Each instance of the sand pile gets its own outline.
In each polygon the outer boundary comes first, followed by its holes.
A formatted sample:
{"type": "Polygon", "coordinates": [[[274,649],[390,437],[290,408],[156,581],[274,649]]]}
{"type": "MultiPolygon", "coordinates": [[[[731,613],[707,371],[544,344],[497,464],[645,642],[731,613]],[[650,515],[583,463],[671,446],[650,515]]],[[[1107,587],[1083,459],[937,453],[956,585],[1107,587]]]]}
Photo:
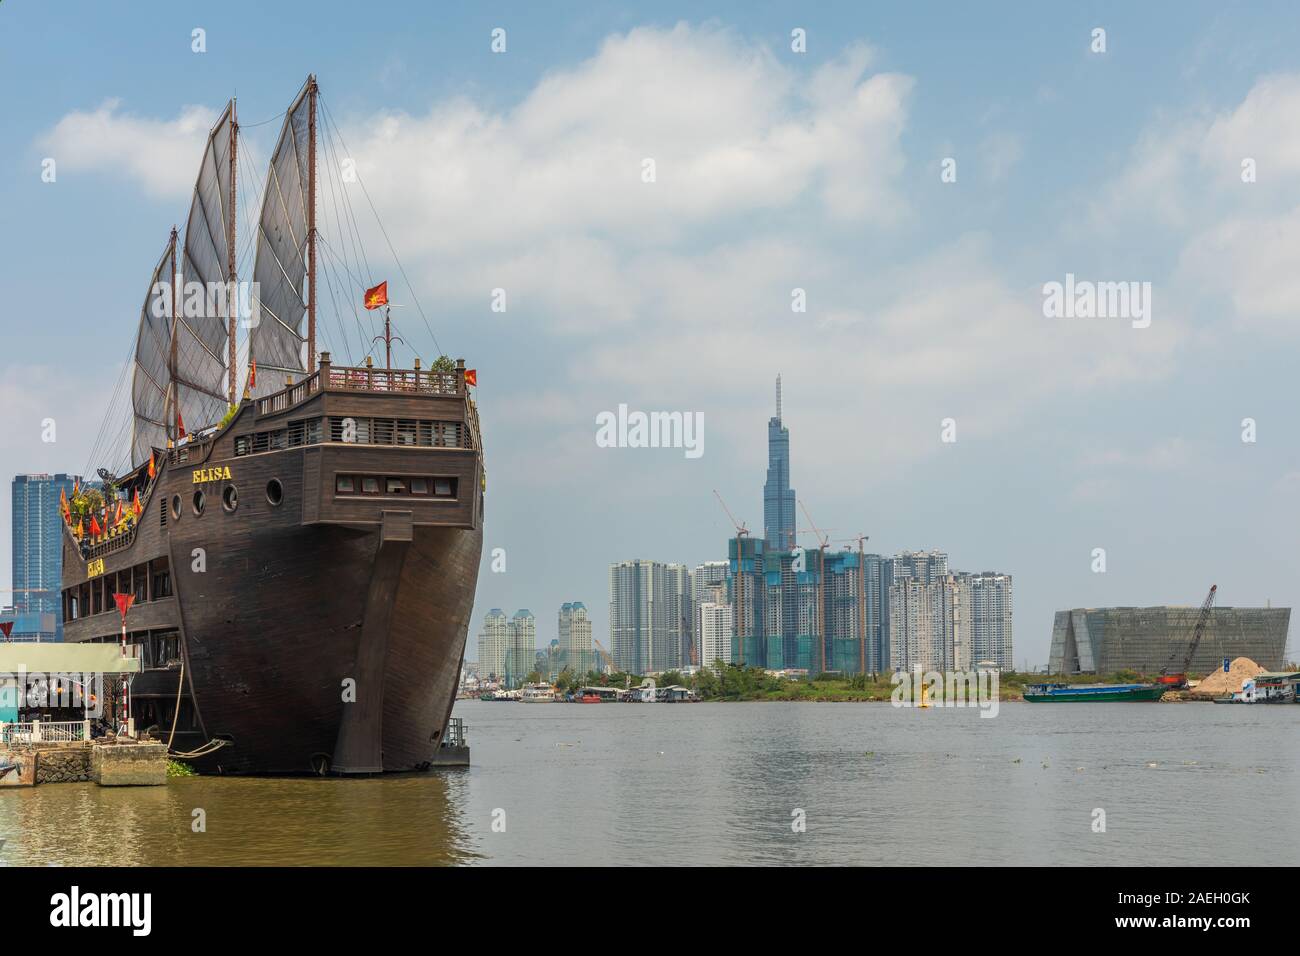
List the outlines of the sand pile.
{"type": "Polygon", "coordinates": [[[1231,662],[1229,672],[1224,672],[1221,668],[1209,675],[1188,692],[1193,695],[1216,697],[1227,696],[1240,691],[1245,680],[1267,670],[1249,658],[1239,657],[1231,662]]]}

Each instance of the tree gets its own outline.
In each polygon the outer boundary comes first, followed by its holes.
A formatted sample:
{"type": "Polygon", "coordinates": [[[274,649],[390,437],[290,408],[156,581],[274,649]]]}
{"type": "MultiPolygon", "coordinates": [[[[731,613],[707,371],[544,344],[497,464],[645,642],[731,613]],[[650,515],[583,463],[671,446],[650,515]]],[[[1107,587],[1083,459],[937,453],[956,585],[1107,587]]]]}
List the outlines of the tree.
{"type": "Polygon", "coordinates": [[[434,372],[447,373],[452,373],[456,371],[456,366],[455,361],[446,355],[441,355],[430,365],[430,370],[434,372]]]}

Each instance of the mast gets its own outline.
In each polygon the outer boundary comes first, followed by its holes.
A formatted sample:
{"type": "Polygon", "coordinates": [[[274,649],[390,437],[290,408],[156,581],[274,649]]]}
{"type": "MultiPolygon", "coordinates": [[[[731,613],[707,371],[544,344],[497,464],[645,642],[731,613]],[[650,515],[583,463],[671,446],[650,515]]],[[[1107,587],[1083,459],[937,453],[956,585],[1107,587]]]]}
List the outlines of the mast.
{"type": "Polygon", "coordinates": [[[228,273],[230,286],[227,296],[228,320],[228,397],[230,406],[236,405],[237,370],[236,317],[238,297],[237,292],[236,252],[236,167],[238,125],[236,121],[235,100],[231,100],[230,151],[229,161],[230,169],[230,206],[227,218],[228,232],[228,273]]]}
{"type": "Polygon", "coordinates": [[[175,425],[179,404],[177,376],[177,335],[179,298],[181,294],[179,276],[177,271],[176,256],[178,232],[174,225],[170,236],[171,255],[171,280],[172,292],[171,297],[172,315],[169,356],[169,387],[171,398],[171,408],[166,423],[166,431],[169,447],[177,436],[175,432],[175,425]]]}
{"type": "Polygon", "coordinates": [[[316,194],[316,123],[318,88],[314,74],[308,78],[309,114],[309,167],[307,223],[309,288],[307,354],[306,370],[309,375],[316,365],[316,222],[315,218],[316,194]]]}

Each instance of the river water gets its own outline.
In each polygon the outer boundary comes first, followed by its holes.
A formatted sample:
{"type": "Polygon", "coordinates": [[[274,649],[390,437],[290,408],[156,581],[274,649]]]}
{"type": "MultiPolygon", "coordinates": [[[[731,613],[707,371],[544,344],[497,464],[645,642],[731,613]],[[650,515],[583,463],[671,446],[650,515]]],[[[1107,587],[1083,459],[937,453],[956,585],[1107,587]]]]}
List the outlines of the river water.
{"type": "Polygon", "coordinates": [[[382,779],[186,778],[163,787],[130,789],[71,784],[0,790],[0,865],[593,864],[1300,864],[1300,706],[1106,703],[1072,705],[1004,704],[993,719],[971,709],[898,710],[886,704],[532,705],[458,702],[455,713],[467,721],[473,767],[382,779]],[[206,831],[195,833],[196,810],[201,810],[206,831]]]}

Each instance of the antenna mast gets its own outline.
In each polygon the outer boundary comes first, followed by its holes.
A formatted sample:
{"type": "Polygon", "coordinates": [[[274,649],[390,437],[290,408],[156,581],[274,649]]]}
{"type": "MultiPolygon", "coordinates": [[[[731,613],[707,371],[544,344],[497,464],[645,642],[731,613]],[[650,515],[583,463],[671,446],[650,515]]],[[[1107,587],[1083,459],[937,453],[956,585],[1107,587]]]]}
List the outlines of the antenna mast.
{"type": "Polygon", "coordinates": [[[180,277],[177,271],[176,256],[178,237],[178,230],[173,225],[170,238],[171,260],[171,307],[172,314],[169,356],[169,391],[171,398],[171,408],[166,423],[165,433],[168,438],[169,447],[176,436],[175,427],[179,404],[177,377],[177,343],[179,299],[182,291],[180,277]]]}
{"type": "Polygon", "coordinates": [[[309,195],[307,228],[309,282],[307,358],[306,370],[309,375],[316,366],[316,180],[316,124],[318,88],[314,74],[308,77],[309,115],[309,176],[308,187],[309,195]]]}
{"type": "Polygon", "coordinates": [[[776,397],[776,418],[779,424],[782,419],[782,386],[780,373],[776,379],[776,387],[775,391],[776,397]]]}
{"type": "Polygon", "coordinates": [[[236,317],[238,297],[237,290],[236,245],[236,181],[237,135],[238,129],[235,100],[231,100],[230,157],[230,209],[227,217],[228,229],[228,274],[230,287],[227,294],[228,324],[228,389],[230,406],[236,405],[237,369],[236,317]]]}

